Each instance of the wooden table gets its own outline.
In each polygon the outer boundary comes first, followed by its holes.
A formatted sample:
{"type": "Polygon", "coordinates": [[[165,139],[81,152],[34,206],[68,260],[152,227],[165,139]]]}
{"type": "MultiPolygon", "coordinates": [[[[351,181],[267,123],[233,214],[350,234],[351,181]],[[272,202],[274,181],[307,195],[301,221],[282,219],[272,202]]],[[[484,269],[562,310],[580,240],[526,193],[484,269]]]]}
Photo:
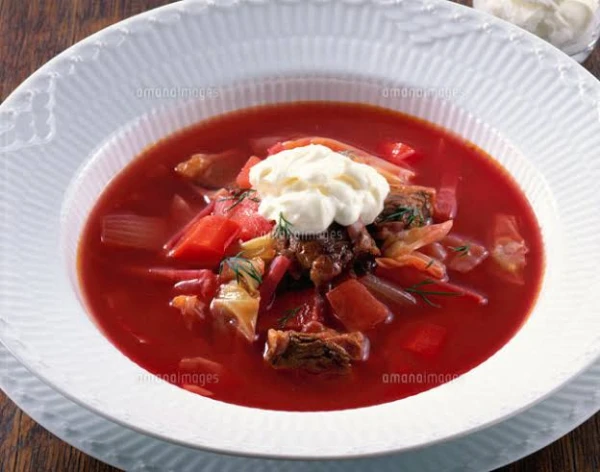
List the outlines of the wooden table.
{"type": "MultiPolygon", "coordinates": [[[[47,1],[25,0],[0,0],[0,99],[4,100],[22,81],[48,60],[74,43],[107,26],[132,15],[171,2],[164,0],[62,0],[47,1]]],[[[0,392],[0,471],[74,472],[81,471],[115,472],[116,470],[86,455],[62,442],[33,421],[0,392]]],[[[517,463],[502,469],[501,472],[535,471],[546,472],[598,472],[600,468],[600,414],[577,430],[545,449],[517,463]]],[[[600,47],[584,65],[600,78],[600,47]]],[[[468,4],[469,0],[459,0],[458,3],[468,4]]]]}

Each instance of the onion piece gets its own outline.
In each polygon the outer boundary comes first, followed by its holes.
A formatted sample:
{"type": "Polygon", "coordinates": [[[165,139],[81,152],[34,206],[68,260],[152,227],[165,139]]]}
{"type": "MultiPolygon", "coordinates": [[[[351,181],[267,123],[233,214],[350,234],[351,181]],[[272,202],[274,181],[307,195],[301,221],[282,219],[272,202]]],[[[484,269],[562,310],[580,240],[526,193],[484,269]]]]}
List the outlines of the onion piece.
{"type": "Polygon", "coordinates": [[[182,371],[188,373],[205,372],[216,373],[218,374],[224,372],[224,366],[219,363],[205,358],[200,356],[195,356],[197,357],[182,358],[179,363],[178,368],[182,371]]]}
{"type": "Polygon", "coordinates": [[[385,226],[378,232],[378,237],[385,240],[382,250],[384,256],[390,258],[395,259],[400,256],[408,254],[432,243],[440,241],[447,236],[453,225],[453,220],[449,220],[443,223],[408,229],[398,232],[394,232],[385,226]]]}
{"type": "Polygon", "coordinates": [[[270,266],[263,280],[260,288],[261,300],[261,306],[268,306],[272,299],[279,284],[285,275],[291,265],[292,261],[287,257],[279,255],[280,256],[275,257],[270,266]]]}
{"type": "Polygon", "coordinates": [[[173,224],[178,227],[181,227],[190,221],[194,217],[196,213],[190,204],[179,194],[175,194],[172,199],[170,207],[170,218],[173,224]]]}
{"type": "Polygon", "coordinates": [[[395,285],[369,273],[357,280],[364,285],[379,299],[385,303],[404,305],[415,305],[417,302],[414,296],[395,285]]]}
{"type": "Polygon", "coordinates": [[[446,263],[447,267],[452,270],[463,273],[469,272],[482,263],[490,254],[484,246],[474,241],[459,235],[454,234],[450,234],[442,241],[449,251],[449,259],[446,263]]]}
{"type": "Polygon", "coordinates": [[[492,244],[491,255],[494,262],[493,270],[496,275],[508,282],[520,285],[525,284],[524,272],[527,262],[526,256],[529,251],[528,247],[523,237],[519,232],[517,219],[514,215],[498,214],[495,216],[492,237],[492,244]]]}
{"type": "Polygon", "coordinates": [[[286,138],[279,136],[263,136],[265,137],[253,138],[249,139],[249,145],[253,153],[259,156],[267,156],[269,149],[278,143],[285,141],[286,138]]]}
{"type": "Polygon", "coordinates": [[[203,300],[208,301],[214,297],[218,288],[217,276],[211,272],[209,277],[206,276],[189,280],[183,280],[174,284],[174,289],[175,293],[187,295],[191,294],[201,296],[203,300]]]}
{"type": "Polygon", "coordinates": [[[159,249],[164,241],[166,232],[166,224],[163,219],[155,217],[146,217],[133,214],[124,213],[122,214],[112,214],[104,216],[102,220],[101,240],[103,244],[109,246],[135,249],[154,250],[159,249]]]}
{"type": "Polygon", "coordinates": [[[231,324],[248,342],[253,342],[256,335],[256,326],[260,303],[260,297],[256,297],[249,294],[241,284],[234,280],[226,284],[221,285],[216,296],[212,300],[210,306],[210,312],[213,317],[218,323],[231,324]]]}
{"type": "Polygon", "coordinates": [[[217,277],[210,269],[175,269],[167,267],[127,267],[126,271],[133,274],[146,277],[151,279],[172,282],[178,282],[186,280],[201,279],[210,276],[217,277]]]}
{"type": "Polygon", "coordinates": [[[171,307],[178,309],[181,313],[183,321],[188,330],[193,330],[195,323],[206,320],[209,315],[209,306],[196,296],[180,295],[173,298],[170,303],[171,307]]]}
{"type": "Polygon", "coordinates": [[[447,279],[447,274],[446,267],[443,263],[436,259],[416,251],[409,254],[401,255],[394,258],[377,258],[376,261],[380,267],[388,269],[411,267],[429,275],[437,279],[442,280],[447,279]]]}
{"type": "Polygon", "coordinates": [[[271,234],[266,234],[268,235],[261,236],[245,241],[240,244],[241,253],[240,256],[249,259],[259,257],[266,262],[271,261],[276,255],[276,241],[271,234]]]}
{"type": "Polygon", "coordinates": [[[421,252],[440,261],[440,262],[444,262],[448,256],[448,252],[440,242],[436,242],[421,248],[421,252]]]}
{"type": "Polygon", "coordinates": [[[446,174],[442,178],[441,185],[437,193],[434,208],[434,214],[437,220],[442,221],[455,218],[457,213],[457,191],[459,180],[459,174],[457,169],[446,174]]]}
{"type": "Polygon", "coordinates": [[[476,291],[459,285],[443,281],[435,281],[436,287],[443,291],[446,291],[459,294],[467,298],[475,301],[481,305],[487,305],[488,301],[487,297],[476,291]]]}
{"type": "Polygon", "coordinates": [[[223,259],[220,266],[219,275],[219,282],[222,284],[234,280],[242,284],[247,291],[251,294],[255,294],[260,286],[265,269],[265,262],[259,257],[248,259],[242,257],[234,256],[223,259]]]}

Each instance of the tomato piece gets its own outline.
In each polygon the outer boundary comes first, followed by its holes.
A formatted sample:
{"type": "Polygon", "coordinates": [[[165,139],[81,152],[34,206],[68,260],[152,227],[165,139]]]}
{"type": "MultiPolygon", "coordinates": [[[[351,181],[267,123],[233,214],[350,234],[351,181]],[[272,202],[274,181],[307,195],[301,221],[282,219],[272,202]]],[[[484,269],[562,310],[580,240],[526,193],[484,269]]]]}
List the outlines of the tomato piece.
{"type": "Polygon", "coordinates": [[[250,193],[245,196],[230,196],[217,200],[213,214],[225,217],[237,223],[241,228],[239,237],[242,241],[246,241],[270,233],[273,227],[274,223],[266,219],[258,213],[259,202],[255,193],[250,193]]]}
{"type": "Polygon", "coordinates": [[[216,267],[224,256],[227,249],[235,240],[240,233],[241,229],[238,223],[222,216],[216,215],[209,215],[201,219],[184,234],[176,245],[168,254],[169,257],[197,262],[209,267],[216,267]]]}
{"type": "Polygon", "coordinates": [[[427,322],[423,322],[414,325],[404,340],[401,344],[401,348],[426,357],[434,357],[439,353],[447,336],[447,329],[441,326],[427,322]]]}
{"type": "Polygon", "coordinates": [[[394,142],[388,141],[383,143],[380,147],[381,157],[390,162],[396,165],[402,166],[407,163],[404,162],[409,158],[413,157],[416,153],[415,149],[401,142],[394,142]]]}
{"type": "Polygon", "coordinates": [[[303,303],[290,306],[285,310],[281,312],[279,317],[275,326],[278,329],[285,329],[299,331],[305,331],[307,327],[314,323],[324,323],[323,305],[324,300],[312,290],[307,290],[303,303]]]}
{"type": "Polygon", "coordinates": [[[261,159],[256,156],[251,156],[240,171],[236,179],[236,182],[239,187],[243,189],[249,189],[252,187],[249,178],[249,174],[252,167],[258,163],[262,161],[261,159]]]}
{"type": "Polygon", "coordinates": [[[374,297],[371,293],[365,286],[355,279],[349,279],[328,292],[326,296],[334,311],[335,315],[349,331],[364,331],[372,328],[381,322],[385,321],[390,315],[388,307],[374,297]]]}

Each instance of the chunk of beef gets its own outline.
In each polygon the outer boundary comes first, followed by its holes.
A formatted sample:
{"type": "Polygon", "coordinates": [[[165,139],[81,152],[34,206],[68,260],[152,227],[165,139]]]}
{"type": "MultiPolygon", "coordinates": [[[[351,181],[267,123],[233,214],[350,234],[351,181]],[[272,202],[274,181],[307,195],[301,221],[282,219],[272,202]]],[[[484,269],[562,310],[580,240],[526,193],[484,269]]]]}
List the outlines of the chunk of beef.
{"type": "Polygon", "coordinates": [[[381,253],[375,241],[362,221],[359,221],[347,227],[348,234],[353,243],[353,249],[355,257],[358,258],[365,256],[371,256],[376,257],[380,255],[381,253]]]}
{"type": "Polygon", "coordinates": [[[394,187],[384,202],[384,209],[375,222],[377,224],[387,224],[393,222],[396,226],[401,225],[400,229],[417,227],[426,225],[431,223],[434,209],[434,204],[436,192],[433,188],[418,186],[407,185],[400,187],[394,187]]]}
{"type": "Polygon", "coordinates": [[[319,332],[313,332],[281,331],[270,329],[268,333],[267,342],[264,359],[277,369],[300,369],[315,373],[326,372],[343,373],[349,371],[352,360],[361,360],[366,357],[368,350],[368,340],[361,332],[341,333],[330,329],[319,332]]]}
{"type": "Polygon", "coordinates": [[[357,261],[364,265],[369,261],[373,261],[375,256],[379,255],[379,250],[366,229],[356,231],[351,239],[347,228],[334,224],[326,232],[316,235],[302,235],[298,236],[292,235],[288,238],[279,238],[278,243],[278,251],[295,261],[297,266],[295,272],[299,275],[307,272],[315,286],[319,287],[326,284],[346,270],[352,268],[357,261]]]}
{"type": "Polygon", "coordinates": [[[218,188],[225,187],[234,181],[241,167],[246,161],[248,156],[239,150],[234,149],[212,154],[200,153],[192,155],[189,159],[178,164],[175,168],[175,172],[181,176],[197,184],[207,188],[218,188]]]}
{"type": "Polygon", "coordinates": [[[313,283],[317,286],[325,284],[341,274],[344,269],[350,266],[354,258],[351,241],[346,230],[338,225],[332,225],[326,232],[315,235],[292,235],[288,238],[279,238],[278,243],[278,251],[295,261],[299,269],[300,274],[308,272],[313,283]]]}

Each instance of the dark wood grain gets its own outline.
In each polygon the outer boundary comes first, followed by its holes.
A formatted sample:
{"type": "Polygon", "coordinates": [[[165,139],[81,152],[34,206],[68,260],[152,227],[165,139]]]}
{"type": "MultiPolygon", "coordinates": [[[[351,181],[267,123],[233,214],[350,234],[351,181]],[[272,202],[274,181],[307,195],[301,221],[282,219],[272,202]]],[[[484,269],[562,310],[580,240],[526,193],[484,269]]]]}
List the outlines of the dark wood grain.
{"type": "MultiPolygon", "coordinates": [[[[132,15],[170,2],[163,0],[59,0],[52,1],[31,0],[0,0],[0,100],[2,100],[27,77],[48,60],[74,43],[110,24],[132,15]]],[[[102,472],[113,472],[117,470],[98,461],[65,444],[33,421],[0,392],[0,471],[73,472],[85,471],[102,472]]],[[[600,414],[575,431],[543,450],[497,472],[600,472],[600,414]]],[[[600,49],[584,65],[600,78],[600,49]]],[[[459,0],[458,3],[469,4],[469,0],[459,0]]]]}

